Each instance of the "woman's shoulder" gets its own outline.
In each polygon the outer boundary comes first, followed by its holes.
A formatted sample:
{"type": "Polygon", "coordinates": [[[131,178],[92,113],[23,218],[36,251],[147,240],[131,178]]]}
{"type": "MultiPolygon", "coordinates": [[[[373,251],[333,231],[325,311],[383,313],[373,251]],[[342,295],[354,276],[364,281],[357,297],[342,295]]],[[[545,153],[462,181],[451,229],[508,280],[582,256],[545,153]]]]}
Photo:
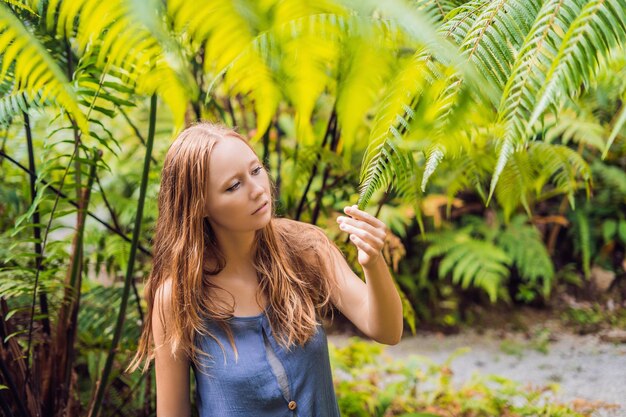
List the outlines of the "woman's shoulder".
{"type": "Polygon", "coordinates": [[[303,222],[289,219],[277,218],[276,223],[278,233],[289,247],[291,252],[296,254],[304,260],[316,264],[325,264],[332,258],[334,254],[341,252],[331,238],[329,238],[321,227],[303,222]]]}
{"type": "Polygon", "coordinates": [[[275,218],[275,225],[280,233],[289,237],[297,237],[301,242],[302,240],[309,241],[313,244],[328,243],[328,238],[322,228],[312,224],[296,220],[285,218],[275,218]]]}

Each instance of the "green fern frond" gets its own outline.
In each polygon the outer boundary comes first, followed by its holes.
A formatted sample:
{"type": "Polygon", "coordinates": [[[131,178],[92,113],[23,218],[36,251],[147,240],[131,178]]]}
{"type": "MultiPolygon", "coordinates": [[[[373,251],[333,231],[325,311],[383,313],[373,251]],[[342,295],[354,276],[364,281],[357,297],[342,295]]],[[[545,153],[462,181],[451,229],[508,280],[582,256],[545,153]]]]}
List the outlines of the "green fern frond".
{"type": "Polygon", "coordinates": [[[443,158],[445,154],[445,148],[438,144],[435,144],[427,153],[427,158],[424,172],[421,184],[421,189],[424,193],[428,180],[435,170],[443,158]]]}
{"type": "Polygon", "coordinates": [[[489,193],[486,204],[489,204],[494,193],[499,180],[511,156],[515,151],[515,144],[514,139],[506,136],[500,147],[498,154],[498,158],[492,176],[489,193]]]}
{"type": "Polygon", "coordinates": [[[168,105],[173,113],[176,125],[181,127],[184,122],[184,116],[189,100],[197,95],[196,85],[182,59],[176,52],[180,50],[166,32],[158,1],[130,2],[118,0],[103,2],[95,0],[76,0],[72,2],[52,0],[46,4],[44,20],[47,28],[56,33],[57,37],[73,38],[80,59],[90,59],[95,56],[97,66],[107,72],[111,70],[118,70],[124,83],[133,86],[137,93],[148,95],[156,92],[168,105]]]}
{"type": "Polygon", "coordinates": [[[541,142],[534,142],[529,145],[528,154],[533,166],[536,170],[538,177],[536,188],[538,193],[548,181],[554,184],[555,188],[560,192],[567,194],[571,206],[574,207],[574,194],[581,186],[581,179],[584,185],[588,185],[591,178],[591,171],[587,163],[580,154],[564,145],[557,145],[541,142]]]}
{"type": "MultiPolygon", "coordinates": [[[[622,105],[621,109],[615,120],[611,133],[607,141],[605,149],[603,151],[602,156],[603,160],[607,155],[609,150],[615,139],[622,129],[622,128],[626,123],[626,105],[622,105]]],[[[626,103],[626,90],[622,97],[622,103],[626,103]]]]}
{"type": "Polygon", "coordinates": [[[581,83],[590,81],[597,71],[599,60],[607,56],[616,45],[622,45],[626,38],[626,0],[592,0],[585,4],[581,11],[572,22],[564,36],[563,40],[539,90],[527,126],[532,126],[539,118],[547,107],[555,102],[561,94],[572,94],[577,92],[581,83]]]}
{"type": "Polygon", "coordinates": [[[545,74],[552,61],[561,42],[562,28],[568,26],[571,19],[577,14],[580,9],[579,1],[568,2],[564,0],[548,0],[542,6],[538,13],[535,21],[525,38],[514,64],[509,78],[504,88],[498,111],[500,121],[505,123],[505,134],[509,141],[525,139],[526,122],[536,99],[537,88],[544,80],[545,74]]]}
{"type": "Polygon", "coordinates": [[[531,214],[530,206],[527,197],[534,188],[534,168],[527,152],[523,151],[518,151],[511,154],[507,161],[507,165],[503,171],[495,191],[496,198],[502,207],[507,222],[511,215],[521,202],[529,217],[531,214]]]}
{"type": "Polygon", "coordinates": [[[461,46],[467,57],[475,62],[486,78],[493,81],[496,86],[501,90],[509,78],[511,68],[513,64],[515,51],[519,48],[521,41],[528,33],[538,11],[538,3],[524,0],[513,1],[507,0],[498,0],[490,2],[482,9],[465,36],[461,46]]]}
{"type": "Polygon", "coordinates": [[[532,225],[527,224],[527,219],[522,216],[516,216],[510,223],[506,229],[497,235],[497,244],[510,256],[513,264],[519,272],[521,277],[532,284],[541,283],[544,297],[548,296],[552,285],[552,281],[554,277],[554,266],[538,230],[532,225]]]}
{"type": "Polygon", "coordinates": [[[495,302],[498,297],[498,292],[502,284],[510,275],[509,266],[512,261],[504,251],[490,242],[473,238],[465,231],[457,231],[451,244],[445,242],[441,248],[436,247],[430,254],[446,252],[439,266],[439,277],[443,278],[451,273],[453,282],[467,288],[471,286],[482,289],[488,294],[491,301],[495,302]]]}
{"type": "Polygon", "coordinates": [[[555,138],[559,138],[561,143],[566,145],[570,142],[586,144],[584,145],[603,151],[606,147],[607,142],[606,137],[607,133],[606,129],[593,113],[593,109],[587,109],[579,107],[573,108],[560,108],[557,114],[550,114],[546,116],[544,122],[546,126],[543,140],[548,143],[554,142],[555,138]]]}
{"type": "Polygon", "coordinates": [[[592,164],[591,169],[594,178],[594,182],[600,182],[613,192],[616,192],[620,196],[622,201],[626,201],[626,172],[621,167],[609,165],[600,161],[596,161],[592,164]]]}
{"type": "Polygon", "coordinates": [[[473,26],[475,21],[482,12],[491,2],[487,0],[472,0],[460,5],[448,13],[447,20],[440,26],[440,31],[445,37],[453,39],[456,44],[461,44],[470,30],[473,26]]]}
{"type": "MultiPolygon", "coordinates": [[[[119,310],[120,301],[122,297],[123,288],[115,287],[107,287],[96,284],[89,285],[87,281],[86,286],[81,295],[81,307],[80,314],[78,318],[78,336],[82,344],[87,347],[104,347],[108,346],[113,335],[114,328],[111,324],[109,318],[110,312],[119,310]]],[[[138,310],[130,307],[127,311],[127,323],[124,327],[122,340],[132,343],[132,341],[138,340],[140,333],[140,326],[138,310]]]]}
{"type": "MultiPolygon", "coordinates": [[[[381,104],[371,130],[369,143],[362,162],[360,181],[361,186],[359,198],[359,206],[364,207],[368,202],[375,190],[381,187],[387,187],[391,182],[393,174],[392,170],[396,172],[400,164],[393,163],[393,149],[402,141],[403,133],[408,130],[415,114],[413,109],[415,93],[420,91],[428,69],[426,64],[427,56],[423,53],[417,53],[405,65],[396,77],[388,95],[381,104]]],[[[401,162],[405,159],[401,157],[397,162],[401,162]]]]}
{"type": "Polygon", "coordinates": [[[32,107],[37,107],[42,106],[41,101],[36,95],[33,99],[30,97],[27,91],[21,90],[23,91],[14,91],[8,94],[3,94],[0,100],[0,124],[8,124],[11,120],[14,117],[28,111],[32,107]]]}
{"type": "Polygon", "coordinates": [[[487,197],[484,187],[484,181],[488,178],[492,168],[495,164],[495,159],[492,153],[482,149],[478,150],[476,149],[472,152],[467,152],[457,158],[450,160],[442,170],[448,174],[442,183],[449,200],[448,210],[450,210],[452,201],[457,194],[464,190],[475,190],[485,202],[487,197]]]}
{"type": "Polygon", "coordinates": [[[26,92],[29,96],[38,98],[38,103],[42,104],[46,101],[54,101],[67,110],[74,119],[81,130],[85,132],[89,131],[87,121],[78,106],[77,97],[64,74],[55,61],[41,43],[13,14],[4,4],[0,4],[0,51],[2,51],[2,68],[0,72],[0,80],[4,80],[8,70],[12,66],[15,90],[13,93],[20,91],[26,92]]]}
{"type": "Polygon", "coordinates": [[[337,81],[336,106],[338,124],[341,130],[342,150],[346,162],[351,160],[354,148],[358,145],[356,133],[358,127],[364,123],[366,116],[384,89],[385,84],[390,77],[392,61],[390,56],[379,42],[380,36],[369,36],[349,39],[345,41],[347,57],[345,53],[339,62],[340,68],[337,81]]]}

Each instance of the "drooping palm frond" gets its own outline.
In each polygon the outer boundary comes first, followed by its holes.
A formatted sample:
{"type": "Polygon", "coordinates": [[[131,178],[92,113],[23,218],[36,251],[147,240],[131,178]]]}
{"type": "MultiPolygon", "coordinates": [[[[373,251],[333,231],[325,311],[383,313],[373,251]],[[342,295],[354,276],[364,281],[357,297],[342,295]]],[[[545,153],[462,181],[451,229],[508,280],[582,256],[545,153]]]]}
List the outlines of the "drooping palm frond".
{"type": "Polygon", "coordinates": [[[570,143],[584,144],[590,148],[602,151],[606,148],[608,131],[593,113],[593,109],[589,109],[577,107],[573,108],[563,107],[558,109],[558,115],[554,114],[546,115],[544,120],[545,128],[543,140],[548,143],[553,143],[558,140],[562,144],[566,145],[570,143]]]}
{"type": "Polygon", "coordinates": [[[528,215],[531,215],[530,206],[528,199],[528,195],[534,190],[534,182],[535,172],[529,156],[525,151],[519,151],[514,153],[507,159],[507,164],[503,172],[495,192],[497,200],[503,208],[505,218],[507,221],[521,202],[528,215]]]}
{"type": "Polygon", "coordinates": [[[72,89],[67,78],[55,61],[41,43],[4,4],[0,4],[0,51],[2,51],[2,69],[0,69],[0,80],[4,80],[7,75],[7,71],[12,67],[13,87],[11,94],[25,93],[42,104],[46,101],[56,102],[71,115],[81,130],[85,132],[89,130],[86,119],[79,109],[76,95],[72,89]]]}
{"type": "MultiPolygon", "coordinates": [[[[468,30],[464,35],[461,48],[467,58],[475,62],[477,67],[489,81],[501,91],[509,78],[517,50],[530,29],[539,9],[538,2],[522,0],[499,0],[488,2],[484,5],[480,5],[479,13],[468,30]]],[[[463,36],[463,31],[459,27],[458,33],[463,36]]]]}
{"type": "Polygon", "coordinates": [[[398,88],[391,87],[389,95],[382,102],[371,130],[369,143],[363,161],[361,170],[359,206],[365,206],[375,191],[382,187],[388,187],[392,182],[392,177],[400,178],[404,175],[401,171],[407,167],[405,156],[398,151],[404,132],[408,130],[413,122],[415,99],[422,87],[428,70],[427,63],[428,57],[422,53],[418,53],[408,60],[393,82],[398,88]],[[406,90],[411,91],[408,95],[406,90]]]}
{"type": "Polygon", "coordinates": [[[340,8],[321,2],[315,4],[295,1],[271,2],[262,5],[244,4],[235,4],[229,1],[206,1],[199,9],[197,4],[180,1],[168,2],[168,13],[171,17],[176,30],[183,30],[192,43],[203,46],[204,67],[210,81],[206,95],[207,101],[213,98],[214,90],[220,86],[222,91],[230,96],[246,97],[254,105],[257,129],[256,139],[263,135],[275,113],[284,91],[294,93],[291,98],[297,108],[300,132],[310,140],[311,136],[307,121],[317,96],[327,83],[322,75],[327,58],[326,53],[337,54],[326,44],[328,32],[336,32],[344,17],[340,8]],[[295,89],[280,89],[281,82],[291,82],[295,89]],[[294,50],[307,50],[307,54],[299,54],[294,62],[294,50]],[[290,57],[292,61],[283,64],[290,57]]]}
{"type": "Polygon", "coordinates": [[[175,44],[166,33],[162,17],[162,9],[157,1],[122,1],[116,0],[104,2],[92,0],[62,1],[54,0],[41,5],[45,13],[42,19],[47,30],[53,31],[60,38],[66,37],[74,40],[78,55],[82,59],[90,59],[95,56],[97,66],[107,72],[111,70],[118,70],[123,82],[133,87],[140,94],[148,95],[157,92],[170,107],[178,126],[182,125],[189,100],[196,95],[195,84],[181,58],[177,53],[178,49],[171,46],[175,44]]]}
{"type": "Polygon", "coordinates": [[[555,57],[538,92],[534,108],[532,109],[528,126],[532,126],[539,118],[547,107],[558,99],[561,94],[572,94],[577,92],[579,87],[583,83],[588,83],[598,70],[598,62],[608,55],[613,48],[617,46],[623,47],[623,43],[626,39],[626,0],[592,0],[585,4],[578,16],[571,22],[555,57]]]}
{"type": "Polygon", "coordinates": [[[554,107],[563,94],[575,95],[581,82],[588,82],[596,70],[597,60],[605,56],[614,46],[623,42],[625,35],[623,17],[626,10],[624,1],[594,2],[587,3],[581,0],[550,0],[545,3],[539,12],[536,20],[524,41],[504,90],[499,109],[499,120],[505,124],[505,132],[499,152],[499,159],[493,174],[490,192],[490,198],[493,193],[507,160],[519,145],[527,140],[530,132],[538,118],[548,106],[554,107]]]}

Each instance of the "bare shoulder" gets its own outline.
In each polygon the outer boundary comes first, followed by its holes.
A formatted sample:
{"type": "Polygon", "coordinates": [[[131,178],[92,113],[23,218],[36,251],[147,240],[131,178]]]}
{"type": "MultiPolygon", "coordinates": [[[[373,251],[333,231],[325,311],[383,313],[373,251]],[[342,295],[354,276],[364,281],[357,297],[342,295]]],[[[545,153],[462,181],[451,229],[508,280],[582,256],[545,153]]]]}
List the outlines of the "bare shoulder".
{"type": "Polygon", "coordinates": [[[326,245],[329,243],[329,239],[322,228],[312,224],[295,220],[284,218],[276,218],[275,223],[280,232],[290,238],[298,239],[304,246],[310,246],[313,248],[318,248],[322,245],[326,245]]]}
{"type": "Polygon", "coordinates": [[[171,319],[172,309],[172,304],[173,280],[169,278],[156,288],[153,302],[152,315],[152,323],[156,330],[164,331],[171,319]]]}

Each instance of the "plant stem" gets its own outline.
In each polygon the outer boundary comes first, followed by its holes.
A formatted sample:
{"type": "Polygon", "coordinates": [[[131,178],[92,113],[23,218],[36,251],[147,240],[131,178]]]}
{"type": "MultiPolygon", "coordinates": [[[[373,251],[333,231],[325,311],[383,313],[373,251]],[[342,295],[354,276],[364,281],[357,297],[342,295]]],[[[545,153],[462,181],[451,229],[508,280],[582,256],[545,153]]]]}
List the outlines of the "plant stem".
{"type": "Polygon", "coordinates": [[[62,305],[58,316],[57,329],[55,337],[53,359],[53,382],[51,388],[54,392],[55,412],[65,414],[71,409],[74,398],[71,394],[73,365],[74,365],[75,342],[78,325],[78,313],[80,301],[83,266],[83,246],[86,217],[85,209],[88,207],[98,161],[102,155],[102,151],[94,151],[88,178],[87,185],[82,191],[79,203],[76,231],[72,244],[72,251],[62,305]]]}
{"type": "Polygon", "coordinates": [[[280,201],[282,179],[281,175],[282,159],[282,133],[278,123],[278,115],[276,115],[274,123],[276,131],[276,141],[275,150],[277,157],[276,175],[275,176],[276,200],[280,201]]]}
{"type": "MultiPolygon", "coordinates": [[[[318,192],[316,198],[315,206],[312,215],[311,222],[314,226],[316,224],[318,219],[320,210],[321,210],[322,200],[326,191],[326,184],[331,172],[331,164],[327,163],[323,173],[322,183],[318,192]]],[[[330,149],[332,152],[336,152],[338,146],[339,140],[339,130],[336,121],[334,122],[331,134],[332,138],[330,149]]]]}
{"type": "MultiPolygon", "coordinates": [[[[117,108],[120,112],[120,113],[124,118],[131,128],[141,143],[142,143],[145,147],[146,143],[144,139],[139,130],[126,113],[121,106],[117,106],[117,108]]],[[[152,162],[156,165],[158,164],[157,160],[153,157],[151,157],[152,162]]]]}
{"type": "Polygon", "coordinates": [[[308,181],[302,196],[299,203],[295,216],[295,220],[299,220],[300,218],[306,202],[306,198],[312,183],[314,179],[317,174],[318,169],[318,165],[321,159],[321,151],[326,145],[331,130],[336,123],[336,112],[334,108],[329,119],[323,141],[321,145],[320,150],[317,154],[316,161],[313,165],[308,181]]]}
{"type": "MultiPolygon", "coordinates": [[[[35,279],[29,320],[28,335],[26,354],[26,365],[25,386],[31,382],[31,377],[30,354],[31,350],[35,310],[40,273],[42,269],[43,254],[41,242],[41,232],[39,207],[36,207],[33,213],[33,219],[34,247],[36,256],[35,261],[36,274],[35,279]]],[[[51,333],[50,328],[47,294],[42,290],[39,294],[39,303],[42,316],[42,324],[44,335],[42,342],[43,352],[49,352],[49,338],[51,333]]],[[[30,172],[36,173],[32,134],[29,117],[27,113],[23,111],[24,124],[27,142],[30,172]]],[[[37,191],[36,188],[36,175],[30,175],[29,178],[31,198],[31,204],[35,204],[37,191]]],[[[35,381],[32,388],[37,399],[40,398],[39,381],[35,381]]]]}
{"type": "Polygon", "coordinates": [[[152,149],[154,140],[156,117],[157,96],[154,93],[151,98],[149,131],[146,146],[146,151],[140,188],[140,192],[131,247],[121,302],[114,334],[104,368],[100,380],[97,384],[97,388],[88,415],[90,417],[97,417],[105,394],[109,377],[111,373],[116,351],[122,332],[133,274],[136,254],[141,227],[143,211],[148,180],[152,149]]]}
{"type": "MultiPolygon", "coordinates": [[[[92,218],[105,227],[110,231],[119,236],[126,241],[130,243],[132,242],[131,238],[127,237],[121,229],[113,226],[108,223],[89,211],[85,211],[87,215],[92,218]]],[[[78,208],[78,203],[69,199],[67,195],[55,187],[51,185],[45,180],[41,180],[41,183],[53,192],[59,197],[66,199],[68,203],[77,208],[78,208]]],[[[5,158],[31,176],[36,176],[25,167],[17,161],[5,153],[0,150],[0,156],[5,158]]],[[[143,246],[139,245],[138,249],[143,253],[151,257],[151,252],[143,246]]]]}

